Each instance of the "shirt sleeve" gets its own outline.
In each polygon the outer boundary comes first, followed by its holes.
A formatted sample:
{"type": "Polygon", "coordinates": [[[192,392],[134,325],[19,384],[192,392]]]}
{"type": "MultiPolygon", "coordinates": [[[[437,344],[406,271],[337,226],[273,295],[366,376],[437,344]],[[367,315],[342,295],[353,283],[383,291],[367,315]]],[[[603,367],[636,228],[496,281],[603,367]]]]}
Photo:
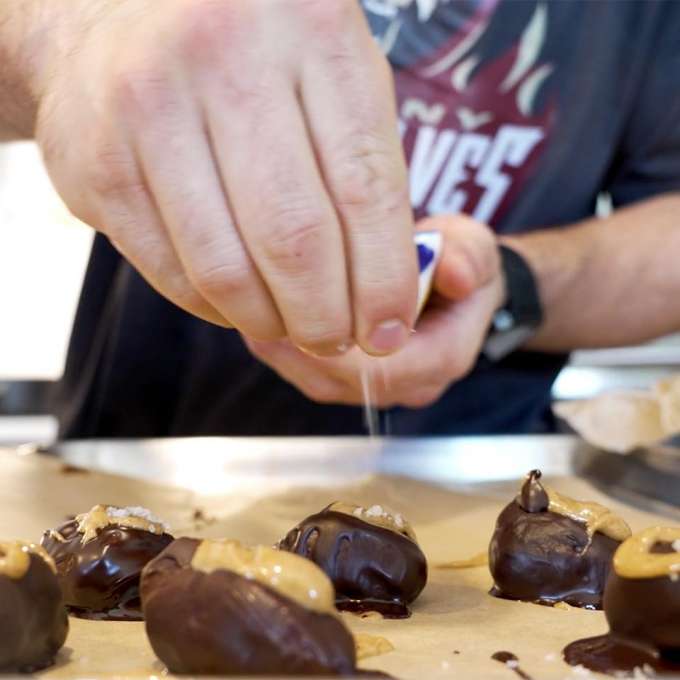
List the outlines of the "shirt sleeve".
{"type": "Polygon", "coordinates": [[[659,12],[657,38],[648,48],[649,59],[643,74],[618,153],[608,188],[615,206],[622,206],[663,193],[680,191],[680,2],[670,1],[663,3],[663,10],[659,12]]]}

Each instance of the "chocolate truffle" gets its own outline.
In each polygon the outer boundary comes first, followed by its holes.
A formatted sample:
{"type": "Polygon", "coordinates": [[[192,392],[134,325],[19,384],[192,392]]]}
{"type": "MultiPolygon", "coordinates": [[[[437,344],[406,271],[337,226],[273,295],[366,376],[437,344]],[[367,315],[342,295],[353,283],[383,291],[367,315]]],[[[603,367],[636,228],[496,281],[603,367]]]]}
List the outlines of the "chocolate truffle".
{"type": "Polygon", "coordinates": [[[578,607],[600,609],[605,585],[611,566],[612,557],[620,542],[630,535],[630,529],[624,521],[606,508],[596,503],[576,501],[541,485],[541,472],[536,470],[528,474],[519,494],[499,515],[489,549],[489,564],[495,585],[491,593],[499,597],[551,605],[561,602],[578,607]]]}
{"type": "Polygon", "coordinates": [[[604,597],[604,611],[611,630],[608,635],[580,640],[568,646],[564,651],[565,660],[572,665],[582,665],[592,670],[612,674],[633,673],[635,668],[648,666],[657,673],[680,673],[680,529],[652,527],[627,539],[615,553],[612,572],[607,582],[604,597]]]}
{"type": "Polygon", "coordinates": [[[113,506],[97,505],[90,512],[80,515],[43,535],[42,544],[55,561],[59,580],[67,606],[72,614],[85,618],[116,620],[138,620],[142,618],[139,596],[139,579],[143,567],[173,541],[173,537],[167,533],[165,524],[142,508],[120,508],[113,506]]]}
{"type": "Polygon", "coordinates": [[[389,618],[403,618],[410,615],[408,604],[414,601],[422,591],[427,581],[427,563],[412,529],[402,516],[377,505],[368,508],[337,502],[304,520],[289,532],[279,544],[279,549],[296,553],[316,563],[330,578],[336,590],[336,606],[340,609],[358,612],[377,611],[389,618]]]}
{"type": "Polygon", "coordinates": [[[68,619],[57,577],[54,563],[41,547],[21,542],[0,542],[0,673],[33,672],[51,665],[57,653],[64,643],[68,632],[68,619]]]}
{"type": "Polygon", "coordinates": [[[323,572],[310,562],[290,554],[266,547],[246,548],[237,542],[179,538],[144,568],[141,584],[141,594],[148,638],[156,654],[172,673],[203,675],[351,675],[355,672],[356,654],[353,637],[335,614],[333,586],[323,572]]]}

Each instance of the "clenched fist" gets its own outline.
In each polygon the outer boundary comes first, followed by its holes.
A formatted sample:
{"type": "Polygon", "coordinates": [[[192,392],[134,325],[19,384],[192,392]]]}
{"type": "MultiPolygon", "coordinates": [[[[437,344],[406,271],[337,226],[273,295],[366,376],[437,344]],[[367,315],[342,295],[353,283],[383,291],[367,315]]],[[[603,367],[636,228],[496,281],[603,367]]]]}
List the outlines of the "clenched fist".
{"type": "Polygon", "coordinates": [[[366,388],[371,392],[371,403],[382,408],[398,406],[422,408],[435,403],[451,385],[460,380],[472,370],[481,350],[494,314],[503,304],[506,293],[495,234],[486,226],[462,215],[428,218],[418,225],[425,231],[436,230],[443,235],[443,253],[435,275],[433,296],[418,325],[416,332],[407,346],[392,356],[382,358],[370,357],[355,349],[340,357],[310,357],[285,341],[264,343],[247,341],[251,352],[312,400],[323,403],[358,405],[364,404],[366,388]]]}
{"type": "Polygon", "coordinates": [[[41,4],[49,25],[32,89],[37,97],[36,134],[54,184],[74,214],[103,233],[158,291],[185,309],[215,323],[233,326],[252,340],[271,341],[287,337],[293,345],[316,354],[332,355],[356,343],[371,354],[389,354],[405,344],[415,318],[417,275],[405,165],[398,136],[392,80],[388,64],[373,41],[359,5],[352,0],[71,0],[41,4]]]}

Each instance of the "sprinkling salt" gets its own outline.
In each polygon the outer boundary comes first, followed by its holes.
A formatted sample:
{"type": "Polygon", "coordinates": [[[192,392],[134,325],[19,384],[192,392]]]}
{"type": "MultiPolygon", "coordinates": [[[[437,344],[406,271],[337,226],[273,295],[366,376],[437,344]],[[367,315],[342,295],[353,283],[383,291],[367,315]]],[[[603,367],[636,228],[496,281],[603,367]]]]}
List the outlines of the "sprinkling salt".
{"type": "Polygon", "coordinates": [[[144,519],[151,523],[167,527],[166,523],[151,513],[151,511],[140,506],[118,507],[108,506],[106,510],[108,516],[113,519],[119,518],[134,517],[144,519]]]}

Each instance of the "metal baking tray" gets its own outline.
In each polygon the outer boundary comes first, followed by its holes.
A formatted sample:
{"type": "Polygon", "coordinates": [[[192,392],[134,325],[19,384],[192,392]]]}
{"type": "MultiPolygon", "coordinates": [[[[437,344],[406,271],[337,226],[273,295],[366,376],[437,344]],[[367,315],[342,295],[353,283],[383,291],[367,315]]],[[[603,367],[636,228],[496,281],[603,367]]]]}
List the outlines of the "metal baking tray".
{"type": "Polygon", "coordinates": [[[189,489],[203,494],[224,494],[232,490],[257,489],[265,479],[267,488],[308,485],[313,486],[357,480],[370,474],[400,475],[449,487],[488,486],[522,477],[528,470],[538,468],[550,476],[574,476],[584,478],[608,495],[640,508],[680,520],[680,456],[673,450],[643,450],[624,456],[595,449],[574,436],[499,436],[443,438],[370,438],[366,437],[302,438],[197,438],[130,440],[88,440],[61,442],[48,450],[72,465],[189,489]]]}

